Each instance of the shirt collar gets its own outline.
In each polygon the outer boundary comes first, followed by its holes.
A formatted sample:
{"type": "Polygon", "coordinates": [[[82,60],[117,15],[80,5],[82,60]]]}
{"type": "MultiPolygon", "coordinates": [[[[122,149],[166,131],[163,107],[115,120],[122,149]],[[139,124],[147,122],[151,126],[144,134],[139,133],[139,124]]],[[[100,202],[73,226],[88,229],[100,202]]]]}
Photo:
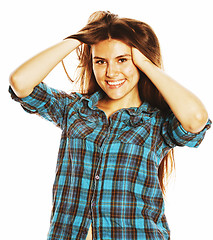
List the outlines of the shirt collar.
{"type": "Polygon", "coordinates": [[[145,113],[150,114],[156,111],[156,108],[152,107],[148,102],[143,102],[140,107],[133,107],[126,109],[130,115],[134,116],[139,115],[142,113],[145,113]]]}
{"type": "MultiPolygon", "coordinates": [[[[151,106],[148,102],[143,102],[140,107],[132,107],[124,109],[125,110],[127,111],[129,115],[134,116],[141,115],[139,114],[144,113],[151,114],[157,110],[156,108],[151,106]]],[[[98,101],[104,97],[104,93],[102,91],[98,91],[93,94],[89,96],[87,95],[82,97],[81,100],[81,101],[85,100],[88,101],[88,107],[91,109],[95,108],[94,107],[98,102],[98,101]]]]}
{"type": "Polygon", "coordinates": [[[87,95],[83,95],[80,101],[87,101],[88,103],[88,107],[92,109],[93,109],[93,108],[98,102],[102,97],[103,99],[103,93],[100,91],[98,91],[93,94],[89,96],[87,95]]]}

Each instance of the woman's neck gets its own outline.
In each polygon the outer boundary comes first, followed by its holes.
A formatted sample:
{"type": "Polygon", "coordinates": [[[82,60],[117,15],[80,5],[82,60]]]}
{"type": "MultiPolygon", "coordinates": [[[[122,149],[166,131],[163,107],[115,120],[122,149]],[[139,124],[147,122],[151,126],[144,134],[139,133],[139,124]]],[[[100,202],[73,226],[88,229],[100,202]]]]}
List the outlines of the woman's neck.
{"type": "Polygon", "coordinates": [[[121,109],[125,108],[136,107],[140,107],[142,103],[141,99],[136,99],[133,101],[125,101],[118,99],[115,100],[113,99],[104,98],[100,100],[99,101],[97,105],[98,108],[104,111],[108,118],[114,113],[121,109]]]}

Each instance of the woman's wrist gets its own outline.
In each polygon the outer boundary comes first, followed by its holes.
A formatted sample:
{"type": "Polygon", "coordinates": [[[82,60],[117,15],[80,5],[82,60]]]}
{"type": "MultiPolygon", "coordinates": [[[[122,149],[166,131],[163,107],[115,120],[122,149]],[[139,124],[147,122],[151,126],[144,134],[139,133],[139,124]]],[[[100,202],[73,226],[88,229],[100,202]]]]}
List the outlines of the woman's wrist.
{"type": "Polygon", "coordinates": [[[82,44],[79,40],[72,38],[67,38],[62,41],[65,42],[70,45],[70,47],[74,49],[81,45],[82,44]]]}

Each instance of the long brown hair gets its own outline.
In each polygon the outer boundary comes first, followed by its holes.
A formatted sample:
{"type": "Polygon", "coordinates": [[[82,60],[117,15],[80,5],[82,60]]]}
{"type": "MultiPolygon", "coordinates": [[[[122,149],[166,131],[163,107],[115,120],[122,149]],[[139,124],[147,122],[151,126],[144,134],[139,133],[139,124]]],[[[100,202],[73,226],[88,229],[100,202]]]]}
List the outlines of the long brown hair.
{"type": "MultiPolygon", "coordinates": [[[[121,18],[117,15],[113,14],[108,11],[98,11],[91,15],[86,26],[77,33],[67,37],[77,39],[83,43],[77,50],[80,63],[78,67],[79,71],[78,80],[80,80],[82,93],[92,94],[100,88],[97,83],[93,72],[92,63],[91,45],[107,39],[114,39],[119,40],[131,47],[134,47],[138,49],[154,64],[160,68],[163,68],[162,60],[159,42],[157,36],[149,25],[140,21],[128,18],[121,18]]],[[[140,73],[139,90],[141,100],[147,102],[153,106],[159,108],[163,114],[167,114],[170,110],[168,105],[158,90],[146,75],[138,69],[140,73]]],[[[165,186],[174,166],[174,161],[173,148],[161,161],[158,171],[159,182],[163,193],[165,193],[165,186]]]]}

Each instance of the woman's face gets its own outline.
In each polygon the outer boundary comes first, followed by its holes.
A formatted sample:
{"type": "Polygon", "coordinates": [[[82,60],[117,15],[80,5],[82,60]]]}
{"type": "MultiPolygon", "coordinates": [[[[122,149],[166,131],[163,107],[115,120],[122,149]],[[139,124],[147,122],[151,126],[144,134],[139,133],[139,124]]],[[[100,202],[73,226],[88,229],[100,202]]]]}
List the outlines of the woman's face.
{"type": "Polygon", "coordinates": [[[108,39],[91,46],[92,54],[93,70],[96,80],[98,84],[108,96],[108,100],[122,100],[122,103],[125,105],[129,103],[133,103],[137,104],[137,100],[141,103],[139,96],[138,83],[140,76],[139,72],[137,68],[134,64],[132,60],[132,52],[131,47],[120,41],[112,39],[108,39]]]}

